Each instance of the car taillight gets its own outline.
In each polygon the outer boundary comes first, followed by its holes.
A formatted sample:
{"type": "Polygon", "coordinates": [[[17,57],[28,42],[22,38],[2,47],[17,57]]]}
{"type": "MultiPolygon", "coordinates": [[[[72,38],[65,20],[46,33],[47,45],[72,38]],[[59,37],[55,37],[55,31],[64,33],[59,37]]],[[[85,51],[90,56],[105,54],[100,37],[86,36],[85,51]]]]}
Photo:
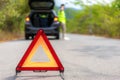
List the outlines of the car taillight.
{"type": "Polygon", "coordinates": [[[56,23],[58,21],[58,17],[55,17],[54,20],[56,23]]]}
{"type": "Polygon", "coordinates": [[[30,20],[29,16],[28,18],[27,16],[25,20],[27,21],[25,22],[27,22],[31,21],[30,20]]]}

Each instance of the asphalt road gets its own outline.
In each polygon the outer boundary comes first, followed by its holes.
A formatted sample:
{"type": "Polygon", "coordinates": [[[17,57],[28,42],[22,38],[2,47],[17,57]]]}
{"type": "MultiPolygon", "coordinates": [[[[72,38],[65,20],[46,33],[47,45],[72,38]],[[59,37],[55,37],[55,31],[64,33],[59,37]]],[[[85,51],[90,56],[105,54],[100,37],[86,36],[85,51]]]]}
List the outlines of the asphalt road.
{"type": "MultiPolygon", "coordinates": [[[[101,38],[103,37],[87,36],[79,35],[67,34],[67,36],[71,39],[69,40],[50,40],[51,43],[60,59],[65,68],[65,80],[120,80],[120,40],[115,39],[101,38]]],[[[29,72],[23,72],[15,76],[15,69],[19,61],[28,47],[31,42],[31,40],[25,41],[27,40],[22,39],[20,40],[10,41],[8,42],[0,43],[0,80],[60,80],[62,79],[58,76],[56,76],[60,73],[56,72],[39,73],[29,72]]],[[[40,50],[41,51],[43,52],[41,48],[37,51],[36,55],[33,60],[38,60],[40,57],[41,55],[41,58],[46,58],[44,54],[39,54],[40,50]]]]}

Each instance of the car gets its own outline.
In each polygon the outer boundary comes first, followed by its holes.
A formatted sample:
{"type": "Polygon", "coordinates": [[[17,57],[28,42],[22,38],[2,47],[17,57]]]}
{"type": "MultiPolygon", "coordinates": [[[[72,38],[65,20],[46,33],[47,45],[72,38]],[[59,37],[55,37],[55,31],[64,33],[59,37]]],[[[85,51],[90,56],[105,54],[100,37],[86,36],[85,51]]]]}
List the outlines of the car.
{"type": "Polygon", "coordinates": [[[29,15],[26,17],[25,22],[25,38],[26,40],[30,39],[31,36],[32,38],[33,39],[36,34],[37,34],[38,30],[43,29],[41,30],[45,30],[44,31],[47,36],[55,36],[56,39],[59,39],[60,38],[60,34],[59,25],[60,27],[59,23],[58,18],[54,10],[53,10],[55,5],[54,0],[29,0],[28,5],[29,3],[30,10],[31,10],[29,15]]]}

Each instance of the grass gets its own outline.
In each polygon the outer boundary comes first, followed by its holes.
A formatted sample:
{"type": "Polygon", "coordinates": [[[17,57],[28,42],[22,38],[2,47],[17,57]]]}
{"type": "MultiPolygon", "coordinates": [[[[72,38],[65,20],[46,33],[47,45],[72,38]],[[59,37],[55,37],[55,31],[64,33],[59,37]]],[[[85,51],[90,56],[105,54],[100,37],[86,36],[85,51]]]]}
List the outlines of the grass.
{"type": "Polygon", "coordinates": [[[22,37],[24,36],[23,33],[17,33],[13,32],[15,33],[1,31],[0,34],[0,42],[8,41],[13,40],[24,38],[22,37]]]}

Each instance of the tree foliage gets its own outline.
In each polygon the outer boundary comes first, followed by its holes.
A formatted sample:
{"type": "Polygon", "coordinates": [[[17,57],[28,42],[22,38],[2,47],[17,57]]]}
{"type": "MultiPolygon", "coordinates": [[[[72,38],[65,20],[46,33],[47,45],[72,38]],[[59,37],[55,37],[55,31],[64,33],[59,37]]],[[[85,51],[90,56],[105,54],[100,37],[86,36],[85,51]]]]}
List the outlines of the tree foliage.
{"type": "MultiPolygon", "coordinates": [[[[83,8],[82,10],[78,10],[72,9],[69,8],[64,11],[66,11],[67,21],[67,31],[70,32],[74,33],[87,34],[91,33],[96,35],[100,35],[112,37],[119,37],[120,39],[120,0],[114,0],[111,4],[107,5],[103,5],[99,3],[94,5],[85,5],[83,1],[84,0],[75,0],[74,4],[82,6],[83,8]]],[[[24,20],[26,16],[29,12],[28,0],[0,0],[0,31],[5,30],[3,31],[14,32],[23,31],[24,29],[24,20]]],[[[56,10],[58,9],[56,8],[55,8],[56,10]]]]}
{"type": "Polygon", "coordinates": [[[25,4],[27,4],[27,0],[3,0],[1,1],[0,2],[1,6],[0,11],[1,9],[0,16],[0,30],[2,30],[12,32],[17,31],[15,32],[20,31],[20,29],[23,29],[23,24],[25,15],[26,15],[29,10],[28,6],[25,4]]]}
{"type": "Polygon", "coordinates": [[[112,4],[113,7],[119,9],[120,11],[120,0],[115,0],[112,4]]]}
{"type": "Polygon", "coordinates": [[[89,34],[91,33],[97,35],[101,35],[105,36],[114,37],[120,38],[120,12],[119,8],[120,10],[119,4],[120,6],[119,0],[117,0],[112,3],[113,4],[107,5],[96,4],[94,5],[85,5],[83,10],[78,10],[80,11],[76,13],[73,19],[69,19],[71,20],[68,19],[68,24],[67,23],[68,29],[68,31],[75,33],[85,34],[89,34]],[[118,7],[115,7],[116,6],[118,7]]]}

